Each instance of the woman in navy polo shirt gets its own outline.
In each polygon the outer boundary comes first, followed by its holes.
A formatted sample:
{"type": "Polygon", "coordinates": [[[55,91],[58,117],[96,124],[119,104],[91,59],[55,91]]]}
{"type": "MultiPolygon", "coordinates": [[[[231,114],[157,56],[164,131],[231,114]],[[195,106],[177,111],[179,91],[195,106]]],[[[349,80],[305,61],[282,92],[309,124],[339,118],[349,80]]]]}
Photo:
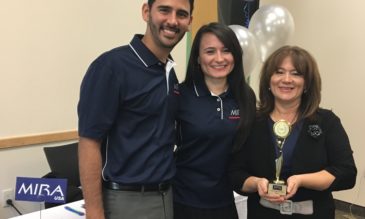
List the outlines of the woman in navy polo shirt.
{"type": "Polygon", "coordinates": [[[243,69],[241,47],[233,31],[227,26],[216,23],[211,23],[201,27],[197,33],[193,43],[185,80],[180,86],[179,105],[177,116],[178,140],[177,144],[176,157],[177,172],[174,181],[174,219],[227,219],[238,218],[231,185],[226,174],[227,163],[232,152],[239,148],[245,140],[253,122],[255,111],[255,96],[251,88],[245,83],[243,69]],[[234,137],[240,143],[233,145],[234,137]]]}

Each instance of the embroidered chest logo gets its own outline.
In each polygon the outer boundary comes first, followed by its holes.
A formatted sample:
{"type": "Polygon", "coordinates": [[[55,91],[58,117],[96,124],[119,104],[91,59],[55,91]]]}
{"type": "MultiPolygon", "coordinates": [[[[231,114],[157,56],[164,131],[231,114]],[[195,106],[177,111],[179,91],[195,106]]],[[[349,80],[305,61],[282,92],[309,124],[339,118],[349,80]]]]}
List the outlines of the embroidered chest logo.
{"type": "Polygon", "coordinates": [[[240,114],[239,109],[232,109],[228,118],[231,120],[235,120],[240,119],[240,114]]]}

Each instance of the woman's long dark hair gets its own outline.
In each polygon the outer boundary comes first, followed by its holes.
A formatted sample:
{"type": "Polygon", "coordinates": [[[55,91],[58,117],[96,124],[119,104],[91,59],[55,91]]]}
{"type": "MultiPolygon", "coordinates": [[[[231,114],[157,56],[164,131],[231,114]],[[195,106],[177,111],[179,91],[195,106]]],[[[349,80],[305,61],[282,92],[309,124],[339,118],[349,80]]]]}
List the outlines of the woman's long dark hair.
{"type": "Polygon", "coordinates": [[[233,95],[239,106],[240,114],[240,120],[233,147],[233,152],[241,148],[249,133],[255,117],[256,105],[256,100],[254,92],[246,82],[244,78],[243,61],[242,57],[243,53],[238,40],[234,32],[228,26],[214,22],[202,26],[198,31],[193,42],[190,56],[186,74],[185,83],[188,87],[193,87],[195,83],[205,83],[204,79],[204,75],[198,62],[199,52],[202,36],[207,33],[211,33],[215,35],[233,55],[234,61],[234,67],[231,73],[228,75],[227,80],[229,87],[233,93],[233,95]]]}

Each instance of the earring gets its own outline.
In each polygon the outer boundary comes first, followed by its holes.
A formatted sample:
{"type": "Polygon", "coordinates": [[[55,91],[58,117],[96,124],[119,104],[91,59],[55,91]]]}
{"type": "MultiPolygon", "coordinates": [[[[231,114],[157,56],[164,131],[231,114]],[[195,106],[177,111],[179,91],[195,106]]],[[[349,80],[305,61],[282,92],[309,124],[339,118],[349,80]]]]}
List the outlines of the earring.
{"type": "Polygon", "coordinates": [[[271,88],[269,86],[268,90],[271,91],[271,88]]]}

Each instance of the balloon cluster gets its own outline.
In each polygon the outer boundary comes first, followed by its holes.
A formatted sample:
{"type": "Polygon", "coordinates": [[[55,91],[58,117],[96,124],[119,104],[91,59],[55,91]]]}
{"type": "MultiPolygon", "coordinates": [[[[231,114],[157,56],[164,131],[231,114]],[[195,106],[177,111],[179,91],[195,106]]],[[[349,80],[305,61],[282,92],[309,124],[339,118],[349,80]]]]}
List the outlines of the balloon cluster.
{"type": "Polygon", "coordinates": [[[288,10],[280,5],[272,4],[268,5],[265,5],[259,8],[253,15],[250,21],[248,29],[246,27],[239,25],[228,25],[235,33],[239,41],[244,54],[243,58],[245,77],[247,78],[252,72],[259,61],[264,62],[269,55],[277,49],[287,43],[294,33],[294,22],[293,18],[288,10]]]}

